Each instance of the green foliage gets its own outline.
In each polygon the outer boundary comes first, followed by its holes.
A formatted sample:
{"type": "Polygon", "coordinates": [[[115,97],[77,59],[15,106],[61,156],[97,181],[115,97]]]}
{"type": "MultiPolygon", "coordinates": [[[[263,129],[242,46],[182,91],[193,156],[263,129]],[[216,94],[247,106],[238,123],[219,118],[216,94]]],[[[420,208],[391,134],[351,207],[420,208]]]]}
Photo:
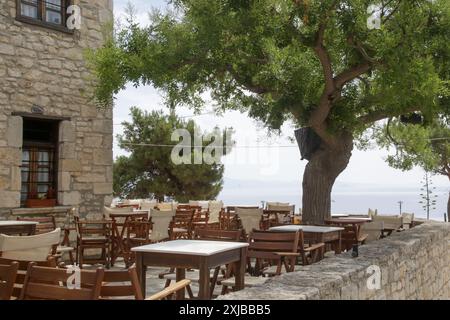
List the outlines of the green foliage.
{"type": "Polygon", "coordinates": [[[386,0],[377,2],[382,19],[381,30],[370,30],[367,25],[369,0],[244,0],[174,0],[180,14],[153,12],[151,25],[142,28],[130,20],[128,26],[118,31],[117,36],[91,57],[99,82],[96,92],[97,99],[104,104],[110,103],[111,96],[131,82],[137,86],[150,84],[164,91],[171,102],[201,108],[204,102],[201,95],[210,91],[218,109],[235,109],[249,112],[249,116],[262,121],[270,128],[279,128],[286,119],[293,119],[300,125],[307,125],[311,115],[317,107],[324,88],[324,75],[321,63],[314,51],[319,27],[325,26],[324,45],[330,57],[334,74],[337,75],[363,63],[370,62],[370,70],[351,80],[342,89],[327,117],[327,123],[331,131],[343,129],[360,133],[375,120],[363,117],[374,113],[389,116],[399,115],[412,108],[434,116],[440,109],[436,99],[448,86],[450,46],[450,13],[448,0],[427,1],[386,0]]]}
{"type": "Polygon", "coordinates": [[[395,154],[390,154],[387,159],[388,164],[395,168],[403,170],[409,170],[416,166],[422,167],[425,171],[432,172],[450,177],[450,128],[444,118],[426,126],[410,124],[405,125],[398,120],[394,120],[384,127],[380,127],[376,134],[377,140],[380,146],[387,148],[394,147],[396,152],[395,154]]]}
{"type": "MultiPolygon", "coordinates": [[[[177,165],[171,160],[172,146],[178,143],[171,140],[172,134],[176,129],[186,129],[190,133],[192,138],[191,143],[194,148],[194,136],[201,138],[213,133],[225,136],[224,143],[228,147],[222,149],[224,155],[231,151],[230,136],[228,129],[224,131],[217,129],[213,132],[202,132],[195,124],[193,120],[185,121],[173,115],[165,115],[160,111],[145,112],[137,108],[131,108],[132,122],[123,122],[124,128],[123,134],[118,136],[119,146],[130,154],[130,155],[118,157],[114,164],[114,194],[122,198],[144,198],[151,197],[161,200],[165,197],[169,197],[181,202],[185,202],[194,199],[214,199],[222,190],[224,166],[219,163],[210,164],[204,163],[200,164],[181,164],[177,165]]],[[[211,143],[204,137],[205,141],[195,142],[202,145],[202,151],[211,143]]],[[[191,158],[194,163],[194,151],[191,158]]]]}

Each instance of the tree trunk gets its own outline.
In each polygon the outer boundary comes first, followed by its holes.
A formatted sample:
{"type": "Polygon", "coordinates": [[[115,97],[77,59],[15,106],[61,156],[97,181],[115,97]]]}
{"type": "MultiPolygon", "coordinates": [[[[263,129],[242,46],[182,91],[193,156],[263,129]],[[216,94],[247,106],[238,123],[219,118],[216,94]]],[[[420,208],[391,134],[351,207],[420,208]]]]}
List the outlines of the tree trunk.
{"type": "Polygon", "coordinates": [[[449,191],[449,196],[447,206],[447,222],[450,222],[450,193],[449,191]]]}
{"type": "Polygon", "coordinates": [[[323,224],[325,219],[330,218],[331,214],[331,194],[332,188],[336,179],[343,170],[347,167],[352,153],[353,145],[353,136],[349,133],[342,133],[336,137],[337,141],[337,146],[331,147],[323,142],[320,148],[315,152],[306,166],[303,179],[303,196],[302,221],[309,224],[323,224]]]}

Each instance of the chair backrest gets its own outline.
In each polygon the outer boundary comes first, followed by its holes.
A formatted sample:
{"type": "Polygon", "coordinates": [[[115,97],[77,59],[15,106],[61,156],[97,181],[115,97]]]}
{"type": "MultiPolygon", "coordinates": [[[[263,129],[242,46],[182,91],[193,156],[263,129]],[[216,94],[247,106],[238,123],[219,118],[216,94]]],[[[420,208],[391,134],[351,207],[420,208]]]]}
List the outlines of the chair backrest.
{"type": "Polygon", "coordinates": [[[63,268],[58,268],[40,267],[33,262],[29,264],[20,299],[24,300],[97,300],[100,294],[104,272],[103,268],[99,268],[94,271],[82,270],[78,269],[77,272],[80,272],[80,288],[69,287],[68,278],[72,276],[72,272],[63,268]]]}
{"type": "Polygon", "coordinates": [[[151,236],[150,240],[154,242],[161,241],[169,238],[169,226],[172,220],[175,215],[175,211],[171,210],[172,211],[163,211],[152,209],[150,211],[150,217],[153,225],[152,228],[151,236]]]}
{"type": "Polygon", "coordinates": [[[19,263],[15,261],[10,264],[6,265],[0,264],[0,300],[10,300],[12,295],[15,281],[19,265],[19,263]]]}
{"type": "Polygon", "coordinates": [[[176,210],[177,204],[173,202],[161,202],[163,203],[158,203],[156,207],[161,211],[171,211],[176,210]]]}
{"type": "Polygon", "coordinates": [[[1,257],[8,259],[12,259],[22,261],[46,261],[54,246],[60,244],[61,229],[58,228],[48,233],[38,235],[26,236],[11,236],[0,234],[0,247],[1,257]]]}
{"type": "MultiPolygon", "coordinates": [[[[12,293],[11,298],[19,299],[25,279],[25,277],[28,269],[28,265],[33,261],[18,261],[9,259],[1,258],[0,256],[0,265],[11,265],[18,262],[18,269],[14,284],[12,293]]],[[[36,262],[36,265],[55,268],[56,266],[56,259],[51,256],[45,261],[36,262]]]]}
{"type": "Polygon", "coordinates": [[[256,209],[250,208],[252,209],[242,208],[238,208],[240,207],[236,208],[236,213],[240,219],[241,221],[242,226],[246,233],[248,234],[254,229],[259,230],[263,212],[263,209],[260,208],[256,209]]]}
{"type": "Polygon", "coordinates": [[[384,228],[387,229],[397,230],[401,228],[403,224],[403,220],[402,216],[397,215],[387,216],[381,215],[379,215],[372,218],[374,222],[380,221],[384,223],[384,228]]]}
{"type": "Polygon", "coordinates": [[[139,239],[140,242],[149,242],[150,240],[150,233],[152,229],[152,226],[151,217],[149,222],[146,217],[141,219],[135,220],[131,220],[127,221],[125,226],[126,232],[126,238],[128,242],[133,241],[133,239],[139,239]]]}
{"type": "Polygon", "coordinates": [[[196,239],[200,240],[223,241],[236,241],[236,242],[240,240],[242,234],[242,230],[223,230],[211,229],[197,228],[195,231],[196,239]]]}
{"type": "Polygon", "coordinates": [[[189,205],[193,206],[197,206],[201,207],[202,210],[205,210],[209,208],[209,201],[194,201],[190,200],[189,203],[189,205]]]}
{"type": "Polygon", "coordinates": [[[209,211],[209,223],[215,223],[219,222],[220,214],[223,209],[224,205],[222,201],[209,201],[208,209],[209,211]]]}
{"type": "Polygon", "coordinates": [[[277,210],[284,211],[289,210],[292,215],[295,211],[295,205],[291,205],[288,203],[276,203],[268,202],[267,205],[267,210],[277,210]]]}
{"type": "Polygon", "coordinates": [[[414,218],[414,213],[402,213],[403,223],[405,225],[411,226],[412,222],[413,224],[414,218]]]}
{"type": "Polygon", "coordinates": [[[50,232],[56,229],[56,224],[55,217],[53,216],[47,216],[45,217],[17,217],[18,222],[19,221],[30,221],[37,222],[35,234],[42,234],[50,232]]]}
{"type": "Polygon", "coordinates": [[[113,213],[126,213],[133,212],[133,207],[130,207],[114,208],[104,206],[104,215],[105,219],[110,219],[110,214],[113,213]]]}
{"type": "Polygon", "coordinates": [[[378,215],[378,213],[377,209],[373,210],[370,208],[368,210],[368,215],[371,219],[372,218],[378,215]]]}
{"type": "Polygon", "coordinates": [[[131,266],[128,270],[105,270],[104,274],[103,281],[101,288],[100,299],[103,300],[123,299],[126,298],[130,299],[143,300],[144,298],[141,291],[141,288],[135,266],[131,266]]]}
{"type": "Polygon", "coordinates": [[[87,220],[83,220],[76,216],[75,215],[74,219],[77,235],[79,239],[83,240],[84,237],[96,236],[109,237],[111,234],[111,223],[103,223],[106,221],[87,220]]]}
{"type": "Polygon", "coordinates": [[[364,223],[361,227],[361,233],[363,234],[367,234],[366,243],[380,239],[382,232],[384,228],[384,222],[382,221],[372,221],[374,222],[370,222],[364,223]]]}

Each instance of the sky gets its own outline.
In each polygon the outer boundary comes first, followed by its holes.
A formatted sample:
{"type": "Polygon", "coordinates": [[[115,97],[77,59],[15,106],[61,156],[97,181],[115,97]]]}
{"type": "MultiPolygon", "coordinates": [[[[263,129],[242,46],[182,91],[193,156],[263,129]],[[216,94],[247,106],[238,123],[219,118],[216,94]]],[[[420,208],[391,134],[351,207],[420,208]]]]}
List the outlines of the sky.
{"type": "MultiPolygon", "coordinates": [[[[306,161],[301,161],[298,147],[287,139],[293,136],[294,127],[288,123],[283,126],[281,136],[268,137],[267,132],[259,123],[243,114],[232,111],[219,117],[211,114],[192,117],[203,130],[211,129],[215,127],[233,127],[235,131],[234,138],[237,146],[230,155],[225,158],[225,186],[219,197],[234,204],[253,204],[260,201],[280,201],[284,198],[300,207],[301,199],[301,181],[306,161]]],[[[424,172],[419,168],[406,172],[390,168],[385,161],[388,152],[377,148],[367,151],[359,151],[355,148],[347,169],[338,177],[333,192],[333,210],[341,212],[360,212],[370,207],[394,212],[399,205],[397,201],[403,201],[403,211],[419,211],[423,209],[419,206],[421,182],[424,172]]],[[[122,133],[120,122],[130,119],[129,112],[130,107],[135,106],[147,110],[165,109],[161,94],[151,87],[142,87],[136,88],[129,86],[116,96],[116,103],[114,111],[114,135],[122,133]]],[[[137,10],[137,19],[143,24],[148,24],[148,13],[152,7],[165,8],[165,0],[133,0],[132,3],[137,10]]],[[[438,196],[436,215],[445,211],[449,184],[447,178],[437,175],[433,180],[438,196]]],[[[116,17],[123,17],[128,0],[114,0],[116,17]]],[[[177,114],[188,117],[194,115],[192,110],[178,108],[177,114]]],[[[114,144],[114,156],[125,154],[114,144]]],[[[212,110],[209,106],[202,114],[212,110]]]]}

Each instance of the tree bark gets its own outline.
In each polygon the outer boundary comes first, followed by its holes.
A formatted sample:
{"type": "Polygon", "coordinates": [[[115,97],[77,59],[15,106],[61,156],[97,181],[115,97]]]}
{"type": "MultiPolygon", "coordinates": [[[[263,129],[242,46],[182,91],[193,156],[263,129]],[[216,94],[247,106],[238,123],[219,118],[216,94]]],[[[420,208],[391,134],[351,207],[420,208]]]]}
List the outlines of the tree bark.
{"type": "MultiPolygon", "coordinates": [[[[450,222],[450,192],[449,190],[449,195],[447,205],[447,210],[446,221],[449,222],[450,222]]],[[[447,171],[446,169],[448,179],[450,180],[450,171],[447,171]]],[[[447,167],[448,169],[448,166],[447,167]]]]}
{"type": "Polygon", "coordinates": [[[334,137],[336,142],[332,147],[323,141],[320,148],[313,155],[311,159],[306,166],[303,179],[303,196],[302,221],[309,224],[323,224],[324,220],[331,217],[331,194],[334,183],[339,174],[347,167],[353,150],[353,137],[350,133],[344,132],[334,137]]]}

